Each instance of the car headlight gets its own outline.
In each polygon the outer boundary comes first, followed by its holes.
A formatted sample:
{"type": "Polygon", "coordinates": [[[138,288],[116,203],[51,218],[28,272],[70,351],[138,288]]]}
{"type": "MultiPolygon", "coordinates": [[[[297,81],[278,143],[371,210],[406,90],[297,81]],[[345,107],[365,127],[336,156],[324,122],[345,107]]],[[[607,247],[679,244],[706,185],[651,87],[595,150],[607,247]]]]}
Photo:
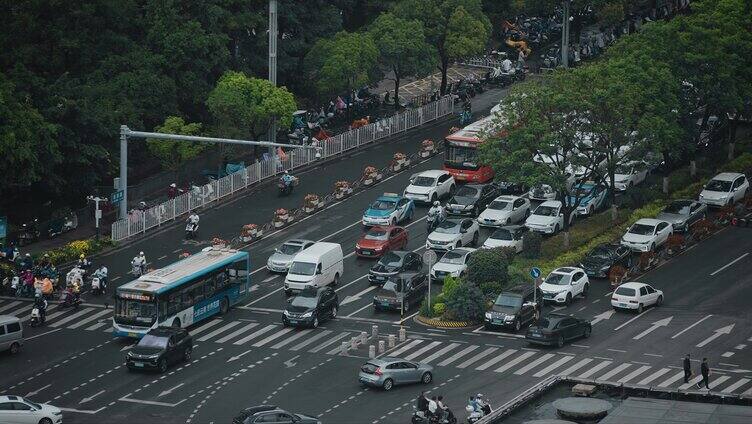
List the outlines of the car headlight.
{"type": "Polygon", "coordinates": [[[610,267],[610,265],[605,265],[601,267],[601,271],[605,271],[609,269],[610,267]]]}
{"type": "Polygon", "coordinates": [[[313,312],[307,312],[303,314],[300,316],[303,318],[308,318],[312,316],[313,312]]]}
{"type": "Polygon", "coordinates": [[[360,246],[357,242],[355,248],[357,249],[361,249],[361,244],[360,246]]]}
{"type": "Polygon", "coordinates": [[[492,319],[493,316],[492,313],[488,312],[485,313],[485,318],[488,319],[492,319]]]}
{"type": "Polygon", "coordinates": [[[379,251],[383,249],[385,247],[381,246],[376,246],[378,247],[374,247],[375,252],[376,251],[379,251]]]}
{"type": "Polygon", "coordinates": [[[504,320],[506,322],[510,322],[514,320],[515,316],[513,315],[505,315],[504,320]]]}
{"type": "Polygon", "coordinates": [[[287,310],[283,310],[283,315],[288,316],[289,316],[289,312],[287,310]]]}

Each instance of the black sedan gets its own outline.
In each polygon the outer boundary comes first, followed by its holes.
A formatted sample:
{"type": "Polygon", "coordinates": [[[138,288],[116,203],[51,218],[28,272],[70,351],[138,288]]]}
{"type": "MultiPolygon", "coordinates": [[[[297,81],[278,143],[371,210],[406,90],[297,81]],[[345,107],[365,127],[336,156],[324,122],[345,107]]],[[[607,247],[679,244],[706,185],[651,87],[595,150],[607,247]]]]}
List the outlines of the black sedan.
{"type": "Polygon", "coordinates": [[[500,194],[499,186],[493,182],[488,184],[471,184],[460,187],[452,198],[448,202],[445,208],[448,214],[476,217],[500,194]]]}
{"type": "Polygon", "coordinates": [[[419,304],[426,293],[428,289],[427,277],[425,273],[405,272],[391,278],[381,287],[376,290],[373,300],[373,306],[376,311],[391,310],[406,312],[413,306],[419,304]]]}
{"type": "Polygon", "coordinates": [[[151,330],[141,339],[136,346],[127,353],[126,358],[126,365],[129,370],[151,369],[155,369],[162,373],[166,371],[169,365],[182,361],[189,362],[193,347],[192,337],[187,330],[181,328],[167,327],[160,327],[151,330]]]}
{"type": "Polygon", "coordinates": [[[324,320],[336,318],[339,304],[337,295],[333,288],[329,286],[319,288],[309,287],[300,292],[298,295],[288,300],[288,305],[283,312],[282,320],[284,326],[303,326],[315,328],[324,320]]]}
{"type": "Polygon", "coordinates": [[[618,265],[626,268],[630,268],[633,260],[631,252],[629,248],[625,246],[617,244],[606,244],[605,243],[596,247],[588,253],[580,264],[580,266],[586,273],[589,277],[606,278],[612,267],[618,265]]]}
{"type": "Polygon", "coordinates": [[[534,344],[562,347],[566,341],[572,340],[580,337],[587,338],[590,336],[592,329],[590,321],[577,318],[566,315],[552,313],[544,317],[540,318],[537,324],[529,327],[525,337],[529,343],[534,344]]]}
{"type": "Polygon", "coordinates": [[[383,285],[390,277],[395,276],[401,272],[421,272],[423,268],[423,261],[421,256],[414,252],[402,251],[392,251],[384,254],[380,259],[370,270],[368,276],[369,284],[376,285],[383,285]]]}

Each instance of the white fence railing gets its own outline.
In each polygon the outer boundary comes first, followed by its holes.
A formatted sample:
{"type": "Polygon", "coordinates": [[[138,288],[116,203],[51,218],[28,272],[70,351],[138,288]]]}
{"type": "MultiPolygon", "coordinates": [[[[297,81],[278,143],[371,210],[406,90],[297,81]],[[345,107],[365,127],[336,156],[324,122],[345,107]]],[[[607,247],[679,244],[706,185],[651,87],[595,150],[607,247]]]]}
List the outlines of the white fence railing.
{"type": "MultiPolygon", "coordinates": [[[[128,216],[113,223],[111,229],[111,238],[115,241],[120,241],[159,226],[180,216],[279,174],[286,170],[291,170],[308,164],[316,160],[313,149],[292,149],[283,159],[277,156],[250,165],[242,170],[213,181],[201,187],[196,187],[190,192],[181,195],[145,210],[133,210],[128,216]]],[[[416,127],[436,119],[454,113],[453,100],[451,96],[446,96],[436,101],[383,119],[371,124],[339,134],[321,142],[321,159],[329,158],[370,143],[416,127]]]]}

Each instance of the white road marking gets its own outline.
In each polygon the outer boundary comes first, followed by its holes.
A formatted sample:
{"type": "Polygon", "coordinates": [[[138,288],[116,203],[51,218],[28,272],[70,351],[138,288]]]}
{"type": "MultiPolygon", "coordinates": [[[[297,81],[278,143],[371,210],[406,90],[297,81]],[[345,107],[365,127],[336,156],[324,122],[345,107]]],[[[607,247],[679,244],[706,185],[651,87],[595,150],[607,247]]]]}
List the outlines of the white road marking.
{"type": "Polygon", "coordinates": [[[368,303],[366,305],[351,313],[346,316],[348,317],[352,317],[358,313],[372,306],[372,304],[368,303]]]}
{"type": "Polygon", "coordinates": [[[620,330],[622,328],[626,326],[632,322],[638,319],[647,313],[653,310],[653,308],[645,309],[642,313],[637,315],[619,326],[614,329],[614,331],[620,330]]]}
{"type": "Polygon", "coordinates": [[[606,360],[591,368],[585,372],[579,375],[578,378],[587,378],[591,376],[608,366],[613,362],[609,360],[606,360]]]}
{"type": "Polygon", "coordinates": [[[563,356],[557,361],[541,370],[534,375],[534,377],[542,377],[544,376],[553,370],[563,365],[575,357],[571,356],[563,356]]]}
{"type": "Polygon", "coordinates": [[[572,374],[572,373],[593,361],[593,359],[591,358],[584,358],[572,366],[571,366],[565,370],[559,373],[559,375],[567,376],[572,374]]]}
{"type": "Polygon", "coordinates": [[[513,359],[504,365],[496,369],[495,372],[500,373],[505,371],[513,367],[523,361],[536,354],[533,352],[524,352],[523,354],[513,359]]]}
{"type": "Polygon", "coordinates": [[[651,324],[649,328],[645,330],[633,337],[633,340],[638,340],[657,329],[660,327],[664,327],[668,326],[673,317],[674,316],[669,316],[669,317],[659,320],[651,324]]]}
{"type": "Polygon", "coordinates": [[[111,314],[112,312],[111,310],[107,309],[106,310],[102,310],[97,312],[93,315],[84,319],[81,320],[67,327],[67,328],[72,329],[78,328],[79,327],[103,316],[104,315],[111,314]]]}
{"type": "Polygon", "coordinates": [[[529,363],[525,366],[519,369],[514,372],[515,375],[522,375],[533,368],[541,364],[554,356],[554,354],[544,354],[544,355],[529,363]]]}
{"type": "Polygon", "coordinates": [[[640,385],[646,385],[658,378],[669,372],[672,369],[668,368],[662,368],[652,373],[645,378],[641,380],[636,384],[640,385]]]}
{"type": "Polygon", "coordinates": [[[316,353],[333,344],[350,335],[350,333],[346,332],[338,334],[337,335],[325,342],[310,350],[309,351],[309,352],[314,353],[316,353]]]}
{"type": "Polygon", "coordinates": [[[629,381],[646,371],[652,367],[648,365],[644,365],[639,368],[631,372],[617,381],[620,383],[624,383],[629,381]]]}
{"type": "Polygon", "coordinates": [[[293,351],[297,351],[321,338],[322,338],[333,332],[329,330],[322,330],[322,331],[312,337],[311,337],[305,341],[294,346],[289,350],[293,351]]]}
{"type": "MultiPolygon", "coordinates": [[[[721,390],[721,392],[726,393],[733,393],[733,391],[739,388],[744,385],[750,381],[750,379],[744,378],[742,378],[735,383],[721,390]]],[[[717,384],[717,381],[714,383],[717,384]]]]}
{"type": "Polygon", "coordinates": [[[421,339],[417,339],[412,341],[401,347],[395,351],[390,353],[389,356],[399,357],[399,355],[415,347],[423,342],[423,340],[421,339]]]}
{"type": "Polygon", "coordinates": [[[604,374],[598,377],[599,380],[608,380],[627,368],[631,366],[632,365],[628,363],[624,363],[619,365],[615,368],[604,374]]]}
{"type": "Polygon", "coordinates": [[[196,340],[200,342],[208,340],[213,337],[235,326],[240,324],[242,322],[236,321],[231,321],[225,325],[201,337],[196,339],[196,340]]]}
{"type": "MultiPolygon", "coordinates": [[[[453,362],[471,352],[477,349],[479,346],[474,345],[470,345],[461,351],[452,355],[451,357],[447,358],[439,363],[438,362],[438,366],[445,366],[453,362]]],[[[464,363],[457,367],[463,368],[468,365],[464,363]]],[[[491,348],[487,350],[496,350],[496,348],[491,348]]]]}
{"type": "Polygon", "coordinates": [[[202,325],[190,332],[191,336],[194,336],[203,331],[209,328],[222,322],[220,319],[216,319],[208,322],[202,325]]]}
{"type": "Polygon", "coordinates": [[[314,330],[311,329],[306,329],[302,330],[297,332],[297,333],[274,345],[270,347],[276,349],[278,349],[298,339],[307,335],[312,331],[314,330]]]}
{"type": "Polygon", "coordinates": [[[731,266],[742,259],[749,255],[749,252],[747,252],[742,255],[736,259],[727,264],[720,268],[710,274],[710,276],[713,276],[731,266]]]}
{"type": "Polygon", "coordinates": [[[436,359],[437,358],[445,354],[456,347],[460,345],[459,343],[451,343],[436,352],[435,352],[429,356],[421,360],[420,362],[425,363],[429,363],[436,359]]]}
{"type": "Polygon", "coordinates": [[[678,333],[677,333],[671,337],[673,339],[679,336],[709,318],[713,316],[712,314],[709,314],[684,329],[678,333]]]}
{"type": "Polygon", "coordinates": [[[262,328],[247,336],[234,342],[235,345],[241,345],[250,340],[274,329],[278,327],[275,325],[266,325],[268,326],[262,328]]]}
{"type": "Polygon", "coordinates": [[[38,334],[30,337],[26,337],[24,340],[26,341],[34,339],[42,336],[56,332],[61,330],[61,328],[58,328],[47,332],[38,334]]]}
{"type": "Polygon", "coordinates": [[[439,341],[434,341],[412,353],[406,357],[404,358],[407,360],[412,360],[418,357],[431,349],[432,349],[438,346],[443,342],[439,341]]]}
{"type": "Polygon", "coordinates": [[[735,325],[736,324],[730,324],[730,325],[720,328],[714,331],[714,334],[710,336],[701,342],[696,345],[696,347],[703,347],[722,335],[726,335],[730,334],[735,325]]]}
{"type": "Polygon", "coordinates": [[[659,384],[658,383],[658,387],[667,387],[678,381],[684,377],[684,371],[682,370],[668,379],[659,384]]]}
{"type": "Polygon", "coordinates": [[[721,356],[725,358],[728,358],[734,355],[736,353],[732,352],[724,352],[721,356]]]}

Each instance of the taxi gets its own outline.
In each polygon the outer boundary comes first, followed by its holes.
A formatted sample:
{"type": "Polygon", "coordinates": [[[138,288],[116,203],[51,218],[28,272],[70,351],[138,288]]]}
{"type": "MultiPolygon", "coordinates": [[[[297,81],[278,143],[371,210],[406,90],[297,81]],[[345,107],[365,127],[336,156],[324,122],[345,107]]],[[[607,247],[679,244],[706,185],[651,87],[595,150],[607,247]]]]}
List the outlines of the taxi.
{"type": "Polygon", "coordinates": [[[376,258],[391,250],[404,250],[408,241],[408,233],[405,228],[397,226],[386,226],[384,227],[379,226],[372,227],[357,241],[355,251],[358,256],[366,258],[371,257],[376,258]]]}
{"type": "Polygon", "coordinates": [[[384,193],[384,195],[377,198],[364,213],[362,219],[362,224],[367,227],[374,226],[394,226],[401,222],[411,219],[415,212],[415,206],[413,200],[395,193],[384,193]]]}

